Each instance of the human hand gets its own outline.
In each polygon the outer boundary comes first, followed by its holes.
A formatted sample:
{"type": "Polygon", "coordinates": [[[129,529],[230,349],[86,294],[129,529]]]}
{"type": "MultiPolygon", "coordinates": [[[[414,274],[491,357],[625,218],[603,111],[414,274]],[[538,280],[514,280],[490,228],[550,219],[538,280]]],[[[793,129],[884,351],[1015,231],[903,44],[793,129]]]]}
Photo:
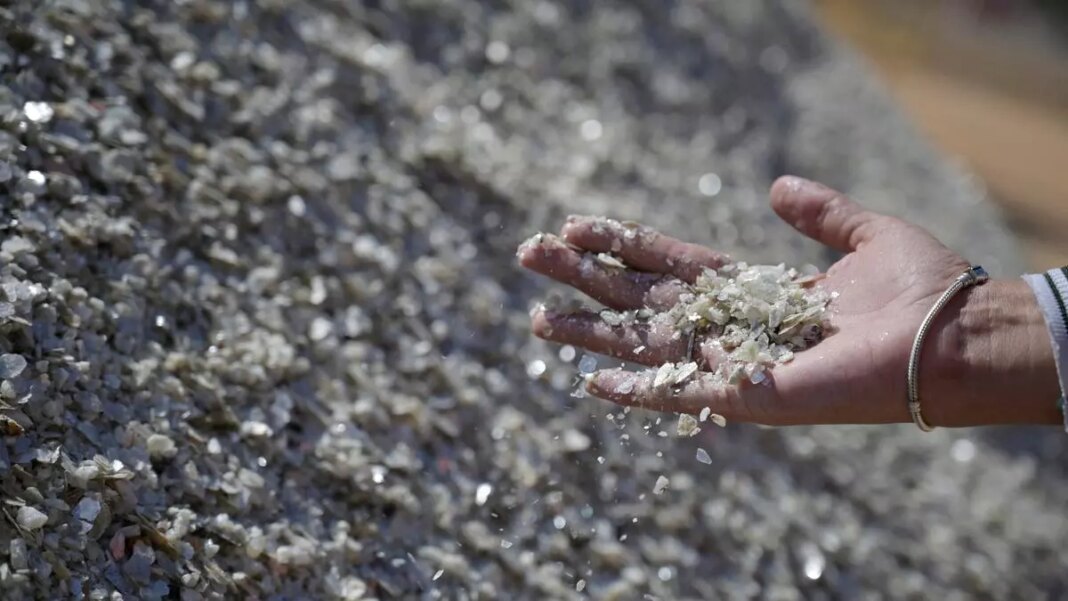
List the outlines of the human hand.
{"type": "MultiPolygon", "coordinates": [[[[652,387],[652,378],[617,369],[597,371],[588,381],[587,390],[594,395],[624,405],[695,414],[705,407],[734,420],[774,424],[890,423],[910,421],[906,401],[906,370],[911,344],[928,309],[970,264],[918,226],[866,210],[839,193],[817,183],[784,176],[770,190],[774,212],[800,232],[847,255],[830,267],[817,285],[838,293],[827,309],[828,337],[814,347],[796,354],[793,361],[775,367],[762,384],[725,385],[706,372],[677,388],[652,387]]],[[[1018,422],[1055,423],[1056,376],[1045,328],[1030,292],[1022,282],[1000,281],[962,292],[938,317],[922,352],[920,390],[928,423],[941,426],[1018,422]],[[1007,411],[1005,394],[1027,397],[1007,411]]],[[[642,226],[631,226],[589,217],[570,217],[558,238],[548,237],[519,249],[521,265],[574,287],[610,308],[667,310],[705,267],[717,268],[729,258],[705,247],[681,242],[642,226]],[[626,271],[603,266],[586,253],[612,252],[627,264],[626,271]]],[[[687,359],[687,340],[674,335],[674,326],[658,316],[645,323],[611,327],[592,311],[564,312],[540,307],[532,313],[532,330],[539,337],[650,366],[687,359]]],[[[698,339],[694,353],[708,369],[718,364],[722,353],[713,339],[698,339]]]]}

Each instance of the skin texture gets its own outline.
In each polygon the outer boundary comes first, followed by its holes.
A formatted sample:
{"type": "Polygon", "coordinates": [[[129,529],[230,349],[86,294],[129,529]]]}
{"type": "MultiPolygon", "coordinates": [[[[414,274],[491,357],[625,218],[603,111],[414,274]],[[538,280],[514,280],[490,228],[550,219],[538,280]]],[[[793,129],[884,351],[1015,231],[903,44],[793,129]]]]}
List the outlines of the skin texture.
{"type": "MultiPolygon", "coordinates": [[[[723,385],[706,372],[680,387],[652,387],[652,376],[615,369],[596,372],[586,383],[589,393],[620,404],[667,411],[697,413],[705,406],[731,420],[778,425],[805,424],[879,424],[911,421],[906,406],[906,370],[911,343],[928,309],[970,264],[917,225],[868,211],[838,192],[814,182],[789,176],[778,179],[770,191],[773,210],[799,232],[846,254],[816,284],[839,294],[829,307],[830,336],[816,346],[797,354],[792,362],[775,367],[764,384],[723,385]]],[[[1059,423],[1061,419],[1054,402],[1060,392],[1047,330],[1032,293],[1022,280],[994,280],[958,294],[936,320],[922,350],[919,384],[925,419],[934,426],[959,426],[1017,423],[1059,423]]],[[[715,268],[731,259],[703,246],[681,242],[642,226],[573,215],[564,225],[559,235],[523,244],[518,253],[520,265],[577,289],[613,309],[669,308],[705,266],[715,268]],[[591,256],[608,251],[626,264],[626,270],[605,266],[591,256]]],[[[684,358],[688,341],[672,337],[673,327],[657,317],[641,325],[609,327],[594,311],[563,311],[539,307],[532,312],[532,331],[539,337],[651,366],[684,358]]],[[[697,340],[694,356],[706,371],[720,359],[713,340],[697,340]]]]}

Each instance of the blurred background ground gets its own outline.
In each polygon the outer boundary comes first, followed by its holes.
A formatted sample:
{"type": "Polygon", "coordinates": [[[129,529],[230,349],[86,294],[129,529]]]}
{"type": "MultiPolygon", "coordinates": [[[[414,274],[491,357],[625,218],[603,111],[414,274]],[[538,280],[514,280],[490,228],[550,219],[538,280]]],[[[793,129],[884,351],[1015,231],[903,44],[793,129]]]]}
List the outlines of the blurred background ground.
{"type": "Polygon", "coordinates": [[[816,4],[825,23],[840,37],[867,57],[903,107],[936,145],[962,161],[983,179],[993,198],[1003,207],[1007,221],[1019,238],[1031,268],[1044,269],[1068,263],[1068,179],[1063,172],[1068,165],[1068,2],[1023,0],[818,0],[816,4]]]}

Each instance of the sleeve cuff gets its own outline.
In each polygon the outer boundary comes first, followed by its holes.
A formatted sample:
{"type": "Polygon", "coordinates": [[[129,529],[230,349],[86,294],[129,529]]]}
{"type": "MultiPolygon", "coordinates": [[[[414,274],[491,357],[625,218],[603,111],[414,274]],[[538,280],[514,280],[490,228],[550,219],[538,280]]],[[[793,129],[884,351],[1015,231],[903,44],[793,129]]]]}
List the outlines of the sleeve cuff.
{"type": "Polygon", "coordinates": [[[1068,392],[1068,267],[1057,269],[1053,269],[1041,274],[1027,274],[1022,276],[1034,292],[1046,322],[1054,355],[1063,399],[1068,392]]]}

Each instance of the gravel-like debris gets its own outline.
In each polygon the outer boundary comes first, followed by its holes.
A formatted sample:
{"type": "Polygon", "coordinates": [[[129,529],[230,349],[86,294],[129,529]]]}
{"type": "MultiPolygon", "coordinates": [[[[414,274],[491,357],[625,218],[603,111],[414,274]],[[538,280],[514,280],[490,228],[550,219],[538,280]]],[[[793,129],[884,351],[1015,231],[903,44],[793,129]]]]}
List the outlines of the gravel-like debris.
{"type": "Polygon", "coordinates": [[[916,219],[995,273],[1020,268],[1010,240],[977,187],[920,143],[876,85],[814,27],[804,3],[780,1],[633,0],[629,1],[329,0],[16,0],[0,6],[0,433],[0,598],[7,599],[565,599],[1036,598],[1064,594],[1067,491],[1057,455],[1064,447],[1056,430],[1030,431],[1028,447],[968,430],[922,435],[912,428],[707,428],[693,440],[666,436],[670,420],[572,396],[575,354],[529,336],[527,310],[547,285],[514,266],[513,249],[527,232],[553,229],[569,211],[637,220],[754,262],[826,265],[832,255],[790,233],[766,207],[766,188],[776,175],[791,170],[842,187],[877,208],[916,219]]]}

